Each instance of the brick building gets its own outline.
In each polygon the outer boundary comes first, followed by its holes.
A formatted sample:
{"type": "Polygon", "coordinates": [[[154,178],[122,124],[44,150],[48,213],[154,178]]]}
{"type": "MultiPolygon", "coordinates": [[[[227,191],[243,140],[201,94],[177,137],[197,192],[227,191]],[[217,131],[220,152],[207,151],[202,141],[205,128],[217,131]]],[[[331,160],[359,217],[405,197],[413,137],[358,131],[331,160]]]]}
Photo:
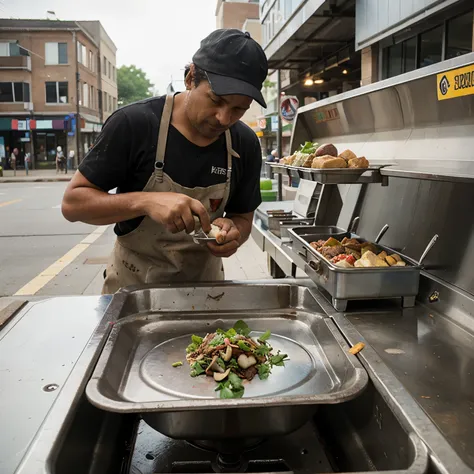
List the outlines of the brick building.
{"type": "MultiPolygon", "coordinates": [[[[71,150],[75,151],[75,165],[84,156],[101,128],[104,118],[116,105],[117,92],[105,114],[102,105],[102,91],[103,83],[101,75],[102,54],[101,47],[103,34],[96,36],[79,22],[42,20],[12,20],[0,19],[0,158],[4,167],[12,149],[16,147],[20,152],[18,163],[19,167],[23,166],[25,153],[31,153],[34,165],[38,168],[54,167],[57,146],[61,146],[66,155],[71,150]]],[[[115,47],[107,51],[111,64],[115,65],[115,47]]]]}
{"type": "MultiPolygon", "coordinates": [[[[216,8],[216,28],[235,28],[244,31],[249,32],[253,39],[261,44],[261,25],[259,19],[259,6],[258,1],[248,0],[218,0],[216,8]]],[[[257,134],[260,130],[258,123],[258,119],[262,114],[262,107],[254,101],[253,102],[250,109],[242,116],[242,121],[249,125],[257,134]]]]}

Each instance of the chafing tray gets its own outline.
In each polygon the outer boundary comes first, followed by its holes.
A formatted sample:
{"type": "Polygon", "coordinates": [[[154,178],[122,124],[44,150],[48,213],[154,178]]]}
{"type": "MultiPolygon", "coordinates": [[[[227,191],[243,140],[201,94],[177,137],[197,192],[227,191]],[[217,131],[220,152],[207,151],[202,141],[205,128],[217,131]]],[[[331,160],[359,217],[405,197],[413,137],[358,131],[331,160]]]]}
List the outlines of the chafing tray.
{"type": "Polygon", "coordinates": [[[271,167],[275,173],[286,174],[290,176],[297,177],[304,179],[315,181],[322,184],[335,184],[370,183],[383,183],[384,179],[380,173],[380,169],[385,165],[376,165],[365,168],[328,168],[320,169],[279,164],[272,164],[271,167]]]}
{"type": "MultiPolygon", "coordinates": [[[[332,296],[332,304],[337,311],[346,311],[348,300],[359,300],[391,298],[402,297],[402,307],[413,307],[419,286],[419,279],[422,261],[437,239],[437,234],[429,243],[419,262],[400,254],[406,263],[406,267],[343,268],[336,266],[313,248],[309,243],[319,240],[327,240],[330,236],[342,241],[343,237],[352,238],[365,242],[366,240],[350,232],[329,234],[325,233],[315,233],[311,227],[295,228],[289,230],[293,250],[306,262],[304,270],[314,283],[326,290],[332,296]]],[[[390,254],[399,252],[377,243],[388,227],[386,225],[375,240],[376,246],[390,254]]]]}
{"type": "Polygon", "coordinates": [[[285,434],[299,428],[314,414],[318,405],[339,403],[356,397],[366,386],[368,378],[356,358],[348,353],[348,348],[330,319],[325,317],[308,288],[303,286],[279,285],[236,285],[234,286],[166,288],[137,290],[127,294],[128,302],[113,327],[86,391],[87,396],[91,403],[104,410],[122,413],[141,413],[146,422],[167,436],[182,439],[205,439],[255,437],[285,434]],[[245,385],[244,398],[223,400],[215,390],[216,384],[212,378],[205,376],[190,378],[190,368],[185,359],[185,350],[193,333],[202,336],[217,329],[231,327],[239,319],[244,319],[256,335],[267,330],[273,331],[270,341],[275,350],[279,349],[290,355],[285,367],[275,367],[267,380],[255,379],[245,385]],[[183,361],[183,367],[173,368],[172,364],[178,361],[183,361]],[[140,306],[144,308],[142,312],[133,311],[140,306]]]}

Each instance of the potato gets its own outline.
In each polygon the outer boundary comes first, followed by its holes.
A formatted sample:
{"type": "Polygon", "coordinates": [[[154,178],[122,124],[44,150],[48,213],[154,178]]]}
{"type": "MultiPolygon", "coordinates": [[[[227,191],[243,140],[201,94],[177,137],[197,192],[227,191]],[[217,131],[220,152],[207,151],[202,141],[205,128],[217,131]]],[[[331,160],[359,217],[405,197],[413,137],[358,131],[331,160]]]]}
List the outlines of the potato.
{"type": "Polygon", "coordinates": [[[396,265],[397,261],[391,256],[386,256],[385,259],[387,263],[391,266],[392,266],[396,265]]]}
{"type": "Polygon", "coordinates": [[[357,157],[352,151],[347,149],[347,150],[344,151],[338,156],[348,161],[352,159],[356,159],[357,157]]]}
{"type": "Polygon", "coordinates": [[[336,157],[338,156],[338,152],[336,147],[332,144],[322,144],[316,151],[316,157],[327,155],[333,156],[336,157]]]}
{"type": "Polygon", "coordinates": [[[378,256],[380,258],[386,260],[388,256],[386,252],[387,251],[383,251],[379,253],[378,256]]]}
{"type": "Polygon", "coordinates": [[[391,254],[393,255],[389,255],[393,258],[398,262],[402,261],[401,257],[400,256],[396,254],[391,254]]]}
{"type": "Polygon", "coordinates": [[[367,159],[364,157],[360,157],[358,158],[352,159],[348,161],[348,167],[351,168],[367,168],[369,167],[369,163],[367,159]]]}
{"type": "Polygon", "coordinates": [[[211,230],[208,234],[209,237],[214,238],[215,238],[218,244],[223,244],[225,241],[225,235],[222,235],[221,233],[221,229],[217,226],[213,224],[211,224],[211,230]]]}
{"type": "Polygon", "coordinates": [[[325,156],[314,158],[311,167],[314,169],[337,168],[347,168],[347,162],[341,158],[336,157],[328,155],[323,155],[325,156]]]}

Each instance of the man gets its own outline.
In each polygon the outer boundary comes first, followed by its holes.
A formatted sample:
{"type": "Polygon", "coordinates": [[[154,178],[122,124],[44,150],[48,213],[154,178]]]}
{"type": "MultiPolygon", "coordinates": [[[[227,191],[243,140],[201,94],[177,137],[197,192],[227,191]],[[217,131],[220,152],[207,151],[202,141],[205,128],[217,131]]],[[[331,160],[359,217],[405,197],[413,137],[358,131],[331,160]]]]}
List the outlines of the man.
{"type": "Polygon", "coordinates": [[[221,258],[232,256],[250,235],[254,211],[261,202],[259,183],[261,160],[260,145],[254,132],[239,120],[254,100],[266,108],[261,89],[268,72],[267,61],[263,50],[249,35],[238,30],[215,30],[202,41],[186,76],[186,91],[165,97],[148,99],[119,109],[108,119],[94,147],[85,158],[67,188],[62,205],[62,213],[68,220],[100,225],[116,223],[117,241],[107,267],[103,293],[112,293],[125,286],[136,284],[219,280],[224,278],[221,258]],[[212,223],[220,228],[224,244],[196,245],[189,234],[195,230],[196,217],[205,232],[209,232],[212,223]],[[116,187],[117,194],[107,193],[116,187]]]}
{"type": "Polygon", "coordinates": [[[278,154],[277,150],[273,150],[267,157],[267,162],[278,162],[278,154]]]}
{"type": "Polygon", "coordinates": [[[14,148],[11,154],[10,159],[10,165],[11,169],[16,170],[16,166],[18,158],[19,152],[18,148],[14,148]]]}
{"type": "Polygon", "coordinates": [[[56,173],[58,173],[63,170],[64,160],[64,154],[61,146],[57,146],[56,161],[56,173]]]}

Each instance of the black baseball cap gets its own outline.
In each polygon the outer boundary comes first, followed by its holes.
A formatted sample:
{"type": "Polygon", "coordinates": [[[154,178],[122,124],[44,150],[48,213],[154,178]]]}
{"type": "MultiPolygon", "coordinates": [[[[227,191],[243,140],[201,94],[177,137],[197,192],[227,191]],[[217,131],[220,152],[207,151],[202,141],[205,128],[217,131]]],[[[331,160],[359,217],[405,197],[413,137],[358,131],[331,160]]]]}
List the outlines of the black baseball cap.
{"type": "Polygon", "coordinates": [[[200,48],[193,57],[193,63],[198,67],[206,72],[213,92],[218,96],[236,94],[251,97],[264,107],[267,105],[261,93],[261,89],[268,73],[268,65],[266,56],[260,45],[246,32],[236,29],[217,29],[202,40],[200,48]]]}

